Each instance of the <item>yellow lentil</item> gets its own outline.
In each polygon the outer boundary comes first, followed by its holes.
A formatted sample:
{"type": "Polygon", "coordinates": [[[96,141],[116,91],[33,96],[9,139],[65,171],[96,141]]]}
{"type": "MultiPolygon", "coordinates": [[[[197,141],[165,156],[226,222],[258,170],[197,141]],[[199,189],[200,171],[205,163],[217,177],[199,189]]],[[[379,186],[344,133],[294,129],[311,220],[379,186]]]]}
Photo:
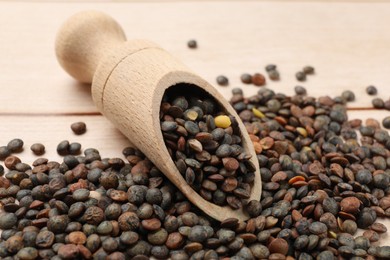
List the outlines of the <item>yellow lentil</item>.
{"type": "Polygon", "coordinates": [[[216,127],[223,128],[227,128],[231,125],[231,121],[229,117],[225,115],[222,115],[215,117],[215,123],[216,127]]]}
{"type": "Polygon", "coordinates": [[[299,134],[306,138],[307,137],[307,133],[306,129],[305,129],[301,127],[297,127],[296,130],[299,134]]]}
{"type": "Polygon", "coordinates": [[[259,118],[264,118],[265,116],[261,111],[255,108],[252,108],[252,111],[255,116],[259,118]]]}

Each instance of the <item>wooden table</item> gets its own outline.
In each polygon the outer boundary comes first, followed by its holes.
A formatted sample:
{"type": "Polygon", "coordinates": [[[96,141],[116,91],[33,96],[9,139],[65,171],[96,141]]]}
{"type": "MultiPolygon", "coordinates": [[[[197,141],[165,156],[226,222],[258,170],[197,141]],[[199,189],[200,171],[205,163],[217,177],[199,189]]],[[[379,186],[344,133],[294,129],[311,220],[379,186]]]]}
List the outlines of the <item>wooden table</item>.
{"type": "MultiPolygon", "coordinates": [[[[82,143],[84,148],[93,147],[98,148],[104,157],[118,157],[128,142],[107,120],[98,113],[90,96],[90,86],[77,83],[64,72],[57,63],[54,52],[54,38],[59,27],[72,13],[88,9],[101,10],[113,16],[124,28],[128,38],[141,38],[150,39],[158,43],[210,82],[215,83],[216,76],[223,74],[229,77],[230,86],[218,88],[225,97],[229,99],[231,90],[234,86],[243,86],[246,95],[254,94],[259,88],[241,85],[239,78],[242,73],[264,72],[264,65],[271,63],[277,64],[281,75],[280,82],[268,82],[267,87],[286,94],[293,94],[293,86],[303,84],[313,96],[329,95],[333,96],[340,95],[343,90],[352,89],[356,95],[356,101],[349,104],[349,117],[363,119],[371,117],[381,120],[390,115],[388,111],[371,109],[371,97],[365,93],[365,87],[372,84],[378,87],[380,97],[387,99],[390,95],[390,30],[390,1],[258,1],[155,1],[0,1],[0,144],[4,146],[11,138],[20,137],[25,141],[25,151],[18,156],[29,164],[36,158],[28,148],[35,142],[42,142],[47,148],[46,157],[52,160],[62,159],[56,154],[56,144],[65,139],[82,143]],[[293,75],[305,65],[313,65],[316,69],[316,74],[303,83],[298,83],[293,75]],[[72,133],[69,126],[76,121],[85,121],[89,129],[85,135],[77,136],[72,133]],[[198,41],[199,48],[195,50],[188,49],[186,43],[191,37],[198,41]]],[[[390,237],[384,234],[382,244],[390,246],[390,237]]],[[[390,228],[390,220],[384,220],[385,224],[390,228]]]]}

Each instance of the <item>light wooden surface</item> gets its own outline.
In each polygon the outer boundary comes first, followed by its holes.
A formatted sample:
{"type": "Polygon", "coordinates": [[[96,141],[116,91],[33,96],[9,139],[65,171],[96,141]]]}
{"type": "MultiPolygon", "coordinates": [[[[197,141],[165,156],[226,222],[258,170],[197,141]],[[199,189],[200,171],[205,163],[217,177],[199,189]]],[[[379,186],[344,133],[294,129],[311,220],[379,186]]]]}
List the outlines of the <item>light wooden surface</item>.
{"type": "MultiPolygon", "coordinates": [[[[344,2],[324,1],[202,1],[177,1],[119,2],[114,3],[95,1],[71,2],[0,2],[0,136],[0,145],[15,137],[24,138],[26,145],[25,151],[19,156],[29,164],[35,159],[28,147],[39,140],[47,146],[46,157],[53,160],[61,159],[54,151],[57,143],[65,139],[82,142],[84,148],[97,147],[105,157],[121,156],[121,150],[129,143],[111,123],[98,114],[90,96],[90,87],[76,82],[67,75],[56,62],[54,51],[54,41],[57,30],[66,18],[78,11],[89,9],[104,11],[113,16],[123,27],[128,38],[141,38],[153,40],[181,60],[202,77],[214,84],[216,76],[223,74],[229,77],[230,86],[217,88],[227,99],[233,86],[241,86],[239,76],[243,73],[264,72],[264,66],[269,63],[278,64],[281,75],[280,82],[268,82],[267,87],[288,94],[293,94],[293,86],[301,84],[307,87],[309,93],[315,96],[340,94],[342,90],[353,89],[357,98],[349,107],[357,109],[370,107],[371,98],[365,94],[364,88],[370,84],[376,85],[380,96],[387,99],[390,95],[390,32],[388,28],[390,21],[390,3],[386,1],[342,1],[344,2]],[[313,65],[316,69],[316,75],[310,76],[305,84],[295,81],[294,74],[305,65],[313,65]],[[81,120],[87,122],[88,132],[82,136],[76,136],[69,130],[70,123],[81,120]],[[185,44],[191,37],[198,41],[199,49],[189,50],[185,44]]],[[[351,118],[361,118],[372,117],[381,120],[390,113],[385,111],[354,110],[349,113],[351,118]]],[[[259,89],[253,86],[243,86],[246,95],[254,94],[259,89]]],[[[385,236],[381,244],[390,245],[389,236],[385,236]]],[[[390,221],[386,219],[385,223],[390,229],[390,221]]]]}
{"type": "MultiPolygon", "coordinates": [[[[97,111],[91,101],[88,88],[77,83],[67,76],[57,64],[53,50],[56,32],[65,19],[79,10],[91,9],[104,11],[113,16],[122,24],[129,39],[134,38],[151,39],[172,53],[207,80],[214,83],[217,75],[224,74],[229,77],[232,86],[240,85],[239,75],[245,72],[264,72],[264,67],[268,62],[278,64],[281,75],[281,82],[269,82],[269,87],[288,94],[292,94],[292,87],[298,83],[293,75],[306,64],[315,66],[317,73],[304,83],[313,95],[337,94],[348,88],[354,88],[358,100],[350,106],[357,107],[370,107],[370,99],[364,94],[364,88],[370,84],[377,85],[379,90],[383,95],[390,90],[390,66],[386,66],[390,58],[390,34],[388,28],[390,21],[389,3],[368,3],[284,2],[261,1],[255,2],[230,1],[223,4],[219,1],[214,2],[152,3],[40,3],[2,2],[0,12],[0,66],[1,70],[0,79],[1,87],[8,89],[7,95],[0,95],[1,111],[9,113],[19,112],[28,113],[52,112],[56,113],[93,112],[97,111]],[[200,47],[196,50],[189,50],[185,43],[191,38],[197,39],[200,47]],[[21,93],[31,92],[39,94],[20,97],[21,93]]],[[[251,86],[244,86],[248,93],[254,93],[258,88],[251,86]]],[[[231,88],[219,88],[222,94],[229,96],[231,88]]]]}

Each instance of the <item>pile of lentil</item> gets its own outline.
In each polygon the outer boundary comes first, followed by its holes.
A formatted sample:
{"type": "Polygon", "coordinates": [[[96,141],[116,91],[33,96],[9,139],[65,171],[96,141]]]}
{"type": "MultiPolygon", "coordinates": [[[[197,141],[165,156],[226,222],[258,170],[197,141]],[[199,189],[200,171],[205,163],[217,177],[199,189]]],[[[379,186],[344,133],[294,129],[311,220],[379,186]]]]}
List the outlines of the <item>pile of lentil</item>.
{"type": "Polygon", "coordinates": [[[249,159],[252,157],[242,146],[241,134],[236,119],[222,111],[218,103],[204,92],[192,93],[188,90],[195,86],[178,86],[167,91],[164,96],[161,105],[160,121],[164,140],[168,150],[179,171],[190,186],[206,200],[221,206],[229,205],[233,209],[241,208],[245,200],[249,199],[255,175],[255,167],[249,159]]]}
{"type": "Polygon", "coordinates": [[[148,259],[152,256],[158,259],[294,259],[390,259],[390,246],[378,247],[374,244],[387,229],[376,221],[377,217],[390,217],[390,161],[389,157],[390,139],[388,132],[381,129],[378,121],[371,119],[362,124],[361,120],[348,120],[343,99],[332,99],[328,97],[313,98],[306,95],[300,86],[300,95],[289,97],[263,88],[253,97],[245,98],[241,90],[234,88],[231,102],[244,122],[253,142],[261,168],[263,191],[260,202],[252,201],[244,205],[252,217],[247,222],[239,222],[233,218],[227,219],[220,223],[207,217],[189,202],[140,151],[130,148],[122,150],[127,161],[117,158],[102,158],[99,152],[94,148],[85,149],[82,156],[66,155],[62,163],[39,158],[30,166],[23,163],[15,155],[7,156],[5,177],[0,177],[0,199],[4,212],[0,214],[0,227],[3,231],[0,240],[0,259],[148,259]],[[367,229],[362,235],[354,238],[357,227],[367,229]]]}

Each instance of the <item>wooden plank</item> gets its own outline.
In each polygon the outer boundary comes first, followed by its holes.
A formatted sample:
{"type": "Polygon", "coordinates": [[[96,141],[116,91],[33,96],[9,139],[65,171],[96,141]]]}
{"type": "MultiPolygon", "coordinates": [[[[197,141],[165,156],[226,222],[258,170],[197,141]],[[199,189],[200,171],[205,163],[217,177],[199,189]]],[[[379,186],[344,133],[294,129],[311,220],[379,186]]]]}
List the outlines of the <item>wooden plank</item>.
{"type": "MultiPolygon", "coordinates": [[[[169,2],[159,3],[148,2],[118,3],[40,3],[0,2],[0,54],[2,58],[0,62],[0,113],[92,113],[97,111],[89,95],[90,90],[88,86],[82,86],[67,76],[57,64],[53,50],[55,34],[64,20],[72,14],[80,10],[93,9],[107,12],[122,24],[129,38],[142,38],[154,40],[180,59],[197,73],[215,85],[216,76],[223,74],[230,78],[230,87],[217,87],[224,96],[229,98],[232,87],[241,85],[239,78],[242,73],[264,72],[264,66],[269,63],[278,64],[281,75],[281,82],[270,82],[267,86],[283,93],[292,94],[294,85],[301,84],[295,80],[294,73],[307,64],[315,66],[317,73],[304,83],[312,95],[339,95],[343,89],[354,89],[357,99],[350,107],[370,107],[370,98],[364,92],[365,87],[370,84],[377,85],[381,96],[387,98],[390,88],[390,67],[387,62],[390,58],[390,35],[388,31],[390,4],[385,2],[372,4],[366,3],[353,4],[345,2],[337,3],[314,2],[228,1],[221,5],[220,1],[201,2],[169,2]],[[189,38],[196,38],[200,47],[196,50],[189,50],[185,44],[189,38]]],[[[256,92],[258,88],[251,86],[244,86],[248,95],[256,92]]]]}

